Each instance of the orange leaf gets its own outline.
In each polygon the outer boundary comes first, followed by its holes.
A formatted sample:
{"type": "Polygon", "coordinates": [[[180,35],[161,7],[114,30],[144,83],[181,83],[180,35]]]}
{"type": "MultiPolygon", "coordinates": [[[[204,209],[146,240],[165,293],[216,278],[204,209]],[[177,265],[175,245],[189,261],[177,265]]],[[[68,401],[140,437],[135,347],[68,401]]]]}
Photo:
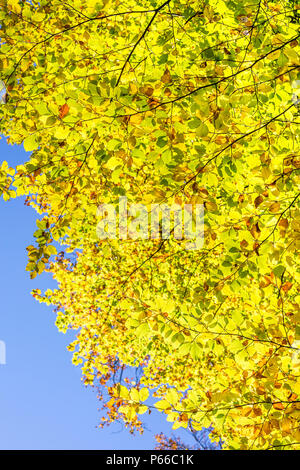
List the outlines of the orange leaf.
{"type": "Polygon", "coordinates": [[[60,107],[59,110],[59,115],[60,119],[62,119],[69,113],[69,109],[70,109],[67,103],[66,103],[60,107]]]}
{"type": "Polygon", "coordinates": [[[285,409],[285,408],[284,404],[280,403],[273,403],[273,408],[277,410],[281,410],[285,409]]]}
{"type": "Polygon", "coordinates": [[[291,289],[292,285],[293,285],[292,283],[287,281],[286,283],[282,285],[282,289],[285,293],[286,292],[291,289]]]}

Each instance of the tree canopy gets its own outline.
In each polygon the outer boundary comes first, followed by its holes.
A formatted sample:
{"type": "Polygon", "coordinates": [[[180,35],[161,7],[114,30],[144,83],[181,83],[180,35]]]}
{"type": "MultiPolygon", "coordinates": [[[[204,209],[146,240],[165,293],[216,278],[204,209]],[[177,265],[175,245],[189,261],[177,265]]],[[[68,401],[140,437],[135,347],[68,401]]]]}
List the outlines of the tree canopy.
{"type": "Polygon", "coordinates": [[[26,195],[26,202],[39,213],[34,245],[27,247],[31,278],[47,269],[58,282],[58,289],[32,293],[39,300],[55,306],[59,330],[78,329],[76,340],[70,346],[74,364],[81,364],[85,383],[96,386],[107,410],[107,423],[121,418],[130,429],[142,429],[142,415],[155,407],[173,424],[173,428],[188,427],[194,431],[213,426],[212,436],[223,441],[224,449],[295,449],[300,445],[299,265],[299,126],[300,120],[297,94],[300,88],[299,7],[295,1],[237,0],[73,0],[6,1],[0,1],[0,76],[7,92],[0,109],[0,131],[11,144],[22,144],[29,153],[28,162],[11,169],[4,160],[0,170],[0,188],[5,200],[26,195]],[[140,203],[149,208],[153,203],[204,204],[204,244],[200,250],[187,250],[186,239],[101,239],[97,238],[98,206],[105,203],[115,204],[125,195],[130,203],[140,203]],[[131,370],[138,371],[134,382],[128,378],[131,370]]]}

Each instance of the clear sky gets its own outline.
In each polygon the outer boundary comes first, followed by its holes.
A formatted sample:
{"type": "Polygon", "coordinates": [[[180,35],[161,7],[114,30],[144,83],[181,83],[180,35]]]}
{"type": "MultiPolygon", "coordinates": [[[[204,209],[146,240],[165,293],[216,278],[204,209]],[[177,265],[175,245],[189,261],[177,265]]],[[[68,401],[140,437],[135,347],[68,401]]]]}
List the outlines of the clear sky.
{"type": "MultiPolygon", "coordinates": [[[[0,229],[0,248],[1,266],[0,275],[1,297],[0,324],[0,341],[4,341],[6,346],[6,365],[0,365],[0,449],[109,449],[153,449],[155,445],[153,435],[162,432],[170,435],[171,427],[159,413],[153,413],[147,420],[147,429],[142,436],[132,436],[119,423],[103,429],[96,428],[101,416],[95,392],[82,384],[80,369],[71,364],[71,354],[66,348],[74,335],[59,333],[55,325],[55,316],[51,308],[38,303],[29,292],[35,288],[45,289],[56,286],[50,275],[43,274],[32,281],[25,269],[27,260],[26,247],[33,243],[33,234],[37,215],[33,209],[24,205],[24,198],[4,202],[1,198],[0,205],[1,222],[0,229]]],[[[12,166],[28,159],[22,147],[9,146],[3,138],[0,142],[0,161],[6,160],[12,166]]],[[[185,430],[178,430],[175,434],[182,437],[185,442],[195,443],[185,430]]]]}

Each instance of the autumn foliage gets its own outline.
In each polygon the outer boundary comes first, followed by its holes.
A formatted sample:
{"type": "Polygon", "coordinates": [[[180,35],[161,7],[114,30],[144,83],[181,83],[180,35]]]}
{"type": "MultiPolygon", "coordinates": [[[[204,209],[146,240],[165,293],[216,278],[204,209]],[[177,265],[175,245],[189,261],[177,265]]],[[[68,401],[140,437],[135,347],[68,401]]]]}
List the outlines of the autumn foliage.
{"type": "Polygon", "coordinates": [[[57,290],[33,293],[38,300],[55,306],[59,331],[79,330],[75,340],[70,346],[74,364],[81,364],[85,383],[96,386],[107,412],[106,422],[122,419],[131,430],[142,428],[143,414],[157,408],[175,428],[183,427],[198,430],[212,426],[216,443],[222,437],[224,449],[296,449],[300,445],[299,262],[299,106],[296,98],[299,87],[299,6],[295,1],[229,0],[116,0],[30,1],[0,0],[0,77],[6,86],[8,101],[1,104],[0,132],[12,143],[23,144],[29,160],[13,169],[4,161],[0,170],[0,188],[5,200],[26,195],[26,202],[39,213],[34,245],[27,247],[31,278],[47,269],[58,282],[57,290]],[[97,207],[104,203],[117,204],[120,196],[127,196],[129,203],[204,204],[204,246],[199,250],[186,250],[186,239],[142,240],[97,238],[97,207]]]}

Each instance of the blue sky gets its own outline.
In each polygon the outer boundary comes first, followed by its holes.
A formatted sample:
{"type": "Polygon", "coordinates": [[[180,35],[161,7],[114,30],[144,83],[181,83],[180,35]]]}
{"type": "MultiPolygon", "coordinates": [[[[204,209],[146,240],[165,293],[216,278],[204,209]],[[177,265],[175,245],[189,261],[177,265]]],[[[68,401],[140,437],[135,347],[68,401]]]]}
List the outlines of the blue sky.
{"type": "MultiPolygon", "coordinates": [[[[72,333],[60,334],[55,326],[55,316],[51,308],[40,304],[31,296],[30,291],[35,288],[45,289],[56,286],[50,275],[44,274],[31,281],[25,269],[27,261],[25,247],[33,243],[33,233],[35,229],[36,214],[33,209],[24,205],[24,199],[19,198],[8,202],[0,201],[1,224],[0,229],[0,256],[1,260],[0,281],[1,290],[0,341],[4,341],[6,346],[6,365],[0,365],[0,449],[152,449],[156,446],[152,435],[164,432],[169,435],[172,428],[159,413],[153,413],[147,420],[147,429],[143,436],[132,436],[117,423],[105,429],[96,428],[101,416],[95,392],[90,388],[86,388],[81,381],[81,370],[71,364],[71,353],[65,349],[73,337],[72,333]]],[[[6,160],[12,166],[29,159],[22,147],[8,145],[3,138],[0,142],[1,161],[6,160]]],[[[195,443],[184,429],[175,433],[181,436],[185,442],[195,443]]]]}

